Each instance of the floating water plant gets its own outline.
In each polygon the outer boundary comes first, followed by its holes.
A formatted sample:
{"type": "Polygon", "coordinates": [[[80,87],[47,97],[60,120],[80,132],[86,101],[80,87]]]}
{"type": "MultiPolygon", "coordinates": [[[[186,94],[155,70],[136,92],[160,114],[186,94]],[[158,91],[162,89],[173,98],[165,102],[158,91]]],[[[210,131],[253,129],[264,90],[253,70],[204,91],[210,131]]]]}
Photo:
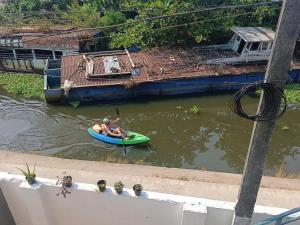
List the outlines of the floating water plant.
{"type": "Polygon", "coordinates": [[[21,96],[27,98],[34,98],[44,100],[43,81],[43,77],[39,75],[26,74],[10,73],[6,73],[0,72],[0,86],[1,86],[10,94],[17,96],[21,96]]]}
{"type": "Polygon", "coordinates": [[[289,84],[287,85],[286,86],[285,91],[285,95],[287,99],[287,102],[293,104],[300,103],[300,84],[289,84]]]}
{"type": "Polygon", "coordinates": [[[72,101],[68,103],[74,107],[74,108],[78,108],[80,105],[80,101],[72,101]]]}
{"type": "Polygon", "coordinates": [[[22,169],[18,168],[22,173],[25,177],[25,178],[28,183],[29,184],[31,185],[36,183],[36,179],[34,178],[36,178],[35,169],[35,164],[33,170],[31,171],[27,163],[26,162],[26,167],[27,167],[26,171],[22,169]]]}
{"type": "MultiPolygon", "coordinates": [[[[287,84],[285,87],[284,93],[286,97],[287,101],[287,103],[294,104],[300,103],[300,84],[287,84]]],[[[259,96],[261,94],[261,90],[258,90],[254,93],[259,96]]]]}
{"type": "Polygon", "coordinates": [[[200,108],[198,106],[194,105],[193,107],[189,109],[190,114],[191,113],[198,114],[200,112],[200,108]]]}

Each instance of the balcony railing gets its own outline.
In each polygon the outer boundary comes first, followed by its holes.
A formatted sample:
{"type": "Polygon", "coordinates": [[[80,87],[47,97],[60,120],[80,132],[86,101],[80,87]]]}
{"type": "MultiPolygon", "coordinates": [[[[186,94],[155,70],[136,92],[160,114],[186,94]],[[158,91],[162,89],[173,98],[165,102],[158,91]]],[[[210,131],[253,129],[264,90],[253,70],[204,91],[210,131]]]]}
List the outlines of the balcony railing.
{"type": "Polygon", "coordinates": [[[282,225],[291,223],[295,221],[300,220],[300,207],[299,207],[280,214],[266,219],[256,224],[257,225],[267,225],[271,224],[278,225],[282,225]]]}

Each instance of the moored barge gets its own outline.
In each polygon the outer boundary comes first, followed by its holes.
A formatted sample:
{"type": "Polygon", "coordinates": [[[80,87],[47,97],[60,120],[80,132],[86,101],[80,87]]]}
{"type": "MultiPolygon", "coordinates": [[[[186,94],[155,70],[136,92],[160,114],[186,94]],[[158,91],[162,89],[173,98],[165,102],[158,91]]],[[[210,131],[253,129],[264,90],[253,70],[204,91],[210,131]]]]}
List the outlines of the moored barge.
{"type": "MultiPolygon", "coordinates": [[[[49,59],[45,71],[45,95],[48,102],[55,102],[64,100],[86,102],[119,100],[147,96],[169,96],[183,94],[205,93],[223,91],[233,91],[239,89],[242,85],[263,80],[267,62],[270,56],[275,34],[272,30],[260,27],[232,27],[233,37],[227,44],[202,47],[172,49],[168,48],[157,48],[144,52],[130,52],[126,50],[121,50],[81,54],[62,57],[61,61],[49,59]]],[[[288,82],[300,82],[300,60],[295,57],[291,64],[291,68],[289,72],[288,82]]]]}

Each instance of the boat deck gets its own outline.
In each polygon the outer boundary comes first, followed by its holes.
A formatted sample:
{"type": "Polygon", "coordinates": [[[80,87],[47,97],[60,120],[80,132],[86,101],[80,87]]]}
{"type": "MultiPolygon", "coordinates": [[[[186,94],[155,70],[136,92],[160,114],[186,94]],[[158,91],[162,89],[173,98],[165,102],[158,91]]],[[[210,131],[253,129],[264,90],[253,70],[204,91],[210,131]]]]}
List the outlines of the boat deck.
{"type": "MultiPolygon", "coordinates": [[[[146,52],[132,53],[128,54],[124,52],[119,51],[90,54],[86,55],[94,61],[94,65],[93,74],[97,75],[97,78],[92,78],[86,79],[85,74],[86,66],[82,55],[66,56],[62,58],[61,73],[61,86],[63,89],[65,80],[69,80],[73,83],[72,87],[100,86],[120,84],[126,86],[134,85],[136,83],[181,78],[188,78],[212,75],[218,76],[223,75],[233,75],[255,73],[263,73],[266,69],[266,64],[232,65],[209,65],[204,62],[209,59],[235,56],[234,52],[220,52],[197,49],[161,49],[156,48],[146,52]],[[110,56],[116,56],[121,69],[116,73],[108,76],[105,72],[105,66],[102,60],[110,56]],[[127,76],[134,68],[138,68],[140,75],[132,76],[127,76]]],[[[296,67],[300,68],[300,63],[294,63],[296,67]]]]}

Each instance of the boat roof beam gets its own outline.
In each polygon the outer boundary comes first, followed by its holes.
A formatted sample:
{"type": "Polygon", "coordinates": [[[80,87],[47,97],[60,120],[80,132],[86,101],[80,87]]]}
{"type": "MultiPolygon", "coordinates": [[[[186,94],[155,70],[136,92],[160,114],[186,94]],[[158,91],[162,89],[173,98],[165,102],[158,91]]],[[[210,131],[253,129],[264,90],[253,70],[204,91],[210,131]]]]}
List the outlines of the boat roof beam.
{"type": "Polygon", "coordinates": [[[234,33],[240,37],[246,42],[271,42],[273,41],[275,37],[275,33],[271,30],[266,28],[260,27],[232,27],[231,29],[234,33]]]}

